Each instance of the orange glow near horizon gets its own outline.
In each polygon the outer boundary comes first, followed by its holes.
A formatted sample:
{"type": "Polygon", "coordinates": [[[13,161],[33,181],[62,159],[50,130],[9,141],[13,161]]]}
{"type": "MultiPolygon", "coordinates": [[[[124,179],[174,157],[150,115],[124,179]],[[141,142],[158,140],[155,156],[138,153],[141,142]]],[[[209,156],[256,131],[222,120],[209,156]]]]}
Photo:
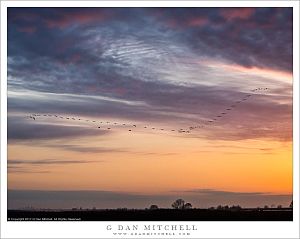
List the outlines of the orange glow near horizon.
{"type": "MultiPolygon", "coordinates": [[[[111,147],[122,146],[125,152],[97,153],[76,153],[63,150],[57,150],[41,147],[19,145],[9,146],[8,151],[10,158],[20,158],[24,155],[31,159],[50,158],[58,158],[66,160],[80,159],[92,162],[86,164],[54,165],[43,166],[43,170],[50,170],[46,173],[31,173],[17,174],[11,173],[9,177],[9,188],[14,189],[72,190],[99,190],[139,192],[148,194],[202,188],[209,188],[240,192],[265,192],[273,194],[292,194],[292,145],[288,142],[283,143],[266,140],[250,140],[237,142],[234,146],[225,141],[214,141],[191,139],[185,139],[163,135],[151,135],[143,133],[132,135],[120,132],[115,137],[111,137],[108,141],[111,147]]],[[[96,136],[89,142],[97,142],[96,136]]],[[[96,146],[100,144],[94,143],[87,146],[96,146]]],[[[31,166],[38,169],[38,165],[31,166]]],[[[67,144],[76,143],[71,141],[67,144]]]]}

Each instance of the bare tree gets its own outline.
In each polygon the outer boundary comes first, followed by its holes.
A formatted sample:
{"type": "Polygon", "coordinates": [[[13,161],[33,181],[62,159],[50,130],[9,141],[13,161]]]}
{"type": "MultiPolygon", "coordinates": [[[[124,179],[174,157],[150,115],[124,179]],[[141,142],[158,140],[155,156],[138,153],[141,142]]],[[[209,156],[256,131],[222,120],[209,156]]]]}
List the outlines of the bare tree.
{"type": "Polygon", "coordinates": [[[182,199],[178,199],[174,202],[173,202],[171,206],[175,209],[184,209],[185,201],[182,199]]]}
{"type": "Polygon", "coordinates": [[[291,208],[293,208],[293,200],[292,200],[289,206],[291,208]]]}

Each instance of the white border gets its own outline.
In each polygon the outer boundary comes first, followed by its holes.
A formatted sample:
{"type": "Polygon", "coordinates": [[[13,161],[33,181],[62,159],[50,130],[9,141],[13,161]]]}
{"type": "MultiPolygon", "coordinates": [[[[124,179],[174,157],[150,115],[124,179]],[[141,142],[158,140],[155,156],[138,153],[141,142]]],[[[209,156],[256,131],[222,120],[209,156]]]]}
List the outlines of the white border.
{"type": "MultiPolygon", "coordinates": [[[[293,222],[171,222],[147,222],[147,224],[181,224],[197,225],[198,231],[187,238],[299,238],[299,142],[299,45],[299,1],[293,1],[200,1],[128,1],[105,1],[101,2],[91,1],[47,1],[43,2],[33,1],[2,1],[1,4],[1,238],[117,238],[112,236],[111,232],[106,230],[106,225],[117,225],[117,222],[7,222],[7,171],[7,103],[7,7],[117,7],[220,7],[293,7],[293,22],[294,26],[293,39],[293,56],[294,78],[293,87],[294,91],[293,106],[293,159],[293,186],[294,218],[293,222]]],[[[119,222],[128,225],[138,224],[142,222],[119,222]]],[[[153,236],[150,238],[169,238],[166,236],[153,236]]],[[[171,238],[179,238],[172,235],[171,238]]],[[[135,238],[127,236],[125,238],[135,238]]]]}

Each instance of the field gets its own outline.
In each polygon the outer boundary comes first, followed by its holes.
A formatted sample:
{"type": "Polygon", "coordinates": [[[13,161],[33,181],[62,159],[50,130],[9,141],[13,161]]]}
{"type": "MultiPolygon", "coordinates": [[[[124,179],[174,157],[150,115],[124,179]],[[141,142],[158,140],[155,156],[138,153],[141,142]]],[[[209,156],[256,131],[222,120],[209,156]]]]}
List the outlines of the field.
{"type": "Polygon", "coordinates": [[[8,220],[11,221],[293,221],[293,213],[292,209],[288,208],[275,209],[271,208],[272,209],[253,209],[229,210],[194,209],[182,210],[168,209],[146,210],[138,210],[124,209],[120,210],[116,209],[94,210],[48,210],[40,211],[18,210],[8,210],[8,220]]]}

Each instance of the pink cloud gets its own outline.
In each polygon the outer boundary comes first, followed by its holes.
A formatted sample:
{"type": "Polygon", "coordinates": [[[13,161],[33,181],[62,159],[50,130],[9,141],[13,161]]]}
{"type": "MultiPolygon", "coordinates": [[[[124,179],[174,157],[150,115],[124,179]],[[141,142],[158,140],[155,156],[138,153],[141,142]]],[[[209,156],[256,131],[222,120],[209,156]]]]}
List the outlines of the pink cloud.
{"type": "Polygon", "coordinates": [[[187,21],[187,25],[190,26],[194,27],[197,26],[202,26],[208,23],[208,19],[204,17],[196,17],[194,18],[188,19],[187,21]]]}
{"type": "Polygon", "coordinates": [[[254,13],[255,9],[253,8],[224,8],[226,9],[222,9],[221,14],[225,19],[230,20],[238,18],[241,19],[248,19],[254,13]]]}
{"type": "Polygon", "coordinates": [[[165,22],[166,25],[171,28],[179,28],[181,29],[187,27],[200,27],[207,24],[209,20],[208,19],[208,18],[201,16],[197,17],[189,18],[181,20],[173,18],[167,19],[165,22]]]}
{"type": "Polygon", "coordinates": [[[54,27],[61,28],[65,28],[72,24],[85,24],[93,22],[97,22],[105,20],[108,18],[108,15],[102,12],[74,12],[76,13],[62,15],[61,17],[54,19],[48,19],[45,21],[47,26],[50,28],[56,28],[54,27]]]}
{"type": "Polygon", "coordinates": [[[26,27],[22,27],[18,28],[18,31],[26,33],[31,34],[35,32],[36,32],[36,27],[32,27],[28,26],[26,27]]]}

